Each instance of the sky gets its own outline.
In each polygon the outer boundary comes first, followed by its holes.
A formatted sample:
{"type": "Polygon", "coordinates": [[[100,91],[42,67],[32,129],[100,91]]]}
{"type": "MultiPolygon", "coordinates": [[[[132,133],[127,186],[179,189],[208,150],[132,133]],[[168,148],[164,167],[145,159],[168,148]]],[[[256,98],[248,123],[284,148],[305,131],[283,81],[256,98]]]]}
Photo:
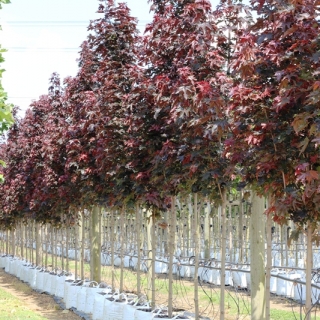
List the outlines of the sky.
{"type": "MultiPolygon", "coordinates": [[[[4,54],[5,62],[0,66],[6,70],[3,74],[3,86],[8,95],[8,101],[21,107],[21,116],[33,100],[46,93],[48,89],[48,80],[53,72],[59,73],[62,80],[68,76],[75,76],[78,68],[76,60],[79,56],[79,47],[86,38],[89,21],[101,17],[96,12],[99,5],[99,0],[11,0],[11,4],[3,5],[0,11],[0,24],[3,28],[0,32],[0,45],[9,51],[4,54]]],[[[139,19],[139,29],[143,32],[145,25],[153,19],[149,11],[149,5],[147,0],[125,0],[131,10],[131,14],[139,19]]]]}

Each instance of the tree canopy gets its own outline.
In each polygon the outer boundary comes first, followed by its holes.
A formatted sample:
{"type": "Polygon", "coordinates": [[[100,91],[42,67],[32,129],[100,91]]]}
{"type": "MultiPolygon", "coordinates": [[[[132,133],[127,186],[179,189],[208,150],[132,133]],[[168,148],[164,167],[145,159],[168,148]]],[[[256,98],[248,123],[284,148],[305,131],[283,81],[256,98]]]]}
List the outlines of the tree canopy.
{"type": "Polygon", "coordinates": [[[252,1],[249,6],[235,1],[223,1],[214,9],[208,0],[180,0],[150,1],[153,19],[141,37],[137,32],[137,23],[126,4],[110,0],[100,4],[98,10],[102,17],[91,22],[88,28],[90,34],[81,46],[78,74],[60,83],[59,75],[53,74],[48,93],[32,103],[24,119],[16,122],[9,131],[8,138],[0,150],[9,166],[3,170],[7,181],[2,187],[2,218],[10,225],[18,218],[34,218],[40,221],[58,223],[61,212],[71,212],[74,207],[102,204],[113,206],[131,205],[137,201],[159,209],[167,209],[170,205],[169,197],[176,194],[198,192],[219,202],[222,188],[236,187],[240,189],[247,185],[275,199],[269,211],[277,223],[285,223],[289,218],[300,225],[308,221],[319,221],[320,186],[319,135],[320,86],[319,77],[319,3],[313,0],[287,1],[281,3],[272,0],[252,1]]]}

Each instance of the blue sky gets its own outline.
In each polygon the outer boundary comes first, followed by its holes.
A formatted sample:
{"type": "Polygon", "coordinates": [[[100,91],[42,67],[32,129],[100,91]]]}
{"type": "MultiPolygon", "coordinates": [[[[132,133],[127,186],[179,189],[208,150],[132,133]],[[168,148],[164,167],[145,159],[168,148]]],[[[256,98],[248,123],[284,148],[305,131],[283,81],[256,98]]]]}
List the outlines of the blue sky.
{"type": "MultiPolygon", "coordinates": [[[[0,13],[0,22],[2,29],[0,36],[0,44],[9,51],[3,55],[6,60],[2,67],[7,70],[3,75],[3,85],[9,97],[9,102],[20,106],[24,111],[33,99],[37,99],[41,94],[47,94],[48,80],[52,72],[58,72],[62,78],[76,75],[79,46],[86,38],[89,21],[100,16],[95,13],[99,4],[99,0],[11,0],[11,4],[4,5],[0,13]]],[[[145,25],[152,18],[149,12],[149,5],[147,0],[126,0],[132,11],[132,15],[139,19],[139,27],[142,31],[145,25]]]]}

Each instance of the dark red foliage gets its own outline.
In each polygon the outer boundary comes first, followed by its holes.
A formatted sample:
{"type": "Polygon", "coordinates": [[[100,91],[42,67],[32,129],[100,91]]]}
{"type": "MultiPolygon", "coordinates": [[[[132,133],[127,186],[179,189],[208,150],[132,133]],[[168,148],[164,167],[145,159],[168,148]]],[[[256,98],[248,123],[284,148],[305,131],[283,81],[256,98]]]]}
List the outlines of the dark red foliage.
{"type": "Polygon", "coordinates": [[[138,200],[149,206],[166,209],[170,206],[169,196],[179,193],[198,192],[219,199],[219,186],[229,186],[234,181],[240,181],[239,189],[248,184],[261,193],[271,195],[275,202],[268,212],[273,212],[275,222],[282,223],[289,219],[301,224],[309,220],[320,221],[320,161],[319,157],[320,131],[320,74],[319,5],[317,1],[305,0],[282,2],[271,0],[252,1],[250,7],[236,1],[222,1],[213,11],[209,0],[150,0],[154,16],[143,37],[138,36],[136,19],[130,16],[130,9],[124,4],[102,0],[98,10],[103,16],[90,23],[88,39],[81,46],[78,75],[65,80],[65,87],[61,89],[59,79],[55,73],[50,81],[49,93],[33,103],[23,119],[10,128],[7,140],[0,148],[0,153],[8,165],[3,171],[6,180],[2,187],[1,199],[2,207],[0,219],[3,225],[12,226],[18,218],[34,218],[40,221],[59,223],[61,215],[74,207],[106,204],[116,206],[129,205],[138,200]]]}
{"type": "Polygon", "coordinates": [[[114,203],[118,197],[127,197],[132,191],[129,175],[131,171],[127,166],[124,150],[128,127],[127,123],[128,111],[124,101],[130,90],[134,80],[128,71],[137,63],[137,54],[139,38],[137,28],[137,20],[130,16],[130,9],[121,2],[117,7],[113,1],[108,1],[106,5],[100,5],[99,12],[103,14],[102,18],[92,21],[88,29],[90,33],[88,41],[83,44],[79,63],[80,69],[76,79],[68,79],[67,84],[65,99],[70,117],[70,124],[67,135],[69,140],[67,146],[68,158],[66,168],[66,173],[71,179],[72,184],[78,189],[84,203],[90,204],[95,201],[106,203],[114,203]]]}
{"type": "Polygon", "coordinates": [[[276,1],[261,1],[252,3],[258,15],[257,21],[238,39],[237,56],[233,64],[234,72],[240,75],[238,83],[232,90],[232,102],[229,107],[232,116],[233,136],[226,146],[231,161],[242,166],[245,173],[244,179],[249,182],[255,182],[276,199],[275,214],[277,218],[286,217],[298,222],[304,222],[309,219],[318,220],[320,198],[318,162],[319,146],[319,115],[320,97],[318,88],[319,78],[319,23],[317,19],[318,7],[315,1],[305,0],[297,2],[293,1],[280,3],[276,1]],[[305,211],[304,219],[296,218],[296,212],[305,211]]]}

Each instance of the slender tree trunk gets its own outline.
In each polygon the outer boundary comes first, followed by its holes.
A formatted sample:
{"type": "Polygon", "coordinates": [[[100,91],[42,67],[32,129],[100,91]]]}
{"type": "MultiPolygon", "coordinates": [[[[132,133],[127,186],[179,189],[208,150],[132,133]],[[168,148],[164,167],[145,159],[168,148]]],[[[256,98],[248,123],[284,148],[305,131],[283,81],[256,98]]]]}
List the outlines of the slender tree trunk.
{"type": "Polygon", "coordinates": [[[46,244],[45,246],[46,240],[46,227],[45,225],[41,225],[41,250],[42,248],[41,253],[42,253],[41,260],[41,264],[42,268],[44,266],[44,262],[46,253],[45,250],[46,252],[46,244]]]}
{"type": "Polygon", "coordinates": [[[216,257],[217,247],[217,237],[218,233],[217,228],[218,224],[217,219],[218,221],[217,212],[217,211],[214,207],[213,210],[213,220],[212,218],[213,224],[212,232],[213,234],[213,248],[214,258],[216,257]]]}
{"type": "Polygon", "coordinates": [[[310,320],[311,318],[312,301],[311,298],[312,289],[311,284],[312,277],[313,257],[312,240],[312,236],[313,228],[311,223],[309,222],[307,226],[307,237],[306,242],[307,240],[307,249],[306,270],[306,303],[305,307],[306,311],[306,315],[305,320],[310,320]]]}
{"type": "Polygon", "coordinates": [[[89,262],[90,268],[90,280],[93,280],[93,261],[92,257],[93,249],[93,239],[92,241],[93,233],[93,228],[92,224],[93,214],[93,207],[92,209],[91,207],[89,215],[90,214],[88,221],[89,233],[89,244],[90,260],[90,264],[89,262]]]}
{"type": "Polygon", "coordinates": [[[228,204],[228,217],[229,215],[228,222],[228,231],[229,245],[228,252],[229,250],[230,261],[232,261],[233,246],[232,243],[233,239],[232,234],[232,205],[230,204],[228,204]]]}
{"type": "MultiPolygon", "coordinates": [[[[165,256],[168,255],[168,228],[164,228],[162,232],[163,232],[163,238],[164,254],[165,256]]],[[[168,213],[166,210],[164,213],[164,219],[167,224],[168,222],[168,213]]]]}
{"type": "Polygon", "coordinates": [[[20,240],[21,238],[20,243],[21,259],[24,259],[24,229],[23,224],[24,223],[20,222],[20,236],[21,234],[20,240]]]}
{"type": "MultiPolygon", "coordinates": [[[[66,271],[69,272],[69,257],[70,241],[70,228],[69,221],[66,226],[66,239],[65,243],[66,259],[66,271]]],[[[63,266],[62,269],[64,269],[63,266]]],[[[76,280],[76,277],[75,278],[76,280]]]]}
{"type": "Polygon", "coordinates": [[[81,274],[80,276],[83,281],[84,277],[84,268],[85,250],[85,218],[84,209],[82,209],[81,214],[81,252],[80,257],[81,255],[80,264],[80,270],[81,274]]]}
{"type": "Polygon", "coordinates": [[[92,250],[90,254],[90,261],[92,261],[92,280],[97,282],[100,283],[101,281],[101,238],[100,225],[101,227],[100,220],[100,209],[98,206],[94,206],[91,216],[92,242],[92,250]]]}
{"type": "Polygon", "coordinates": [[[198,273],[200,248],[199,243],[199,230],[201,227],[199,223],[199,219],[198,200],[198,195],[196,192],[194,195],[194,208],[193,213],[194,221],[194,231],[193,236],[195,247],[195,253],[194,251],[195,259],[195,264],[194,269],[195,267],[194,286],[194,293],[195,313],[195,319],[199,319],[200,314],[199,309],[199,302],[198,281],[198,273]]]}
{"type": "Polygon", "coordinates": [[[176,201],[174,196],[172,196],[171,201],[171,210],[169,222],[170,228],[169,249],[169,270],[168,279],[169,283],[168,292],[168,312],[169,318],[172,317],[173,313],[173,261],[175,246],[176,221],[176,216],[175,205],[176,201]]]}
{"type": "Polygon", "coordinates": [[[284,243],[283,230],[283,226],[279,226],[280,234],[280,257],[281,265],[283,268],[284,264],[284,258],[283,247],[284,243]]]}
{"type": "Polygon", "coordinates": [[[115,274],[114,259],[115,253],[114,249],[115,243],[115,220],[114,213],[115,212],[111,211],[111,261],[112,279],[112,288],[113,292],[115,289],[115,274]]]}
{"type": "Polygon", "coordinates": [[[50,227],[50,235],[51,251],[51,265],[53,271],[54,265],[54,249],[55,251],[54,244],[54,229],[52,225],[50,227]]]}
{"type": "Polygon", "coordinates": [[[210,220],[211,206],[209,201],[208,199],[205,212],[204,231],[204,235],[205,253],[205,259],[210,259],[211,242],[210,225],[210,220]]]}
{"type": "Polygon", "coordinates": [[[36,265],[39,266],[40,264],[40,259],[42,250],[41,235],[41,229],[39,224],[37,222],[35,225],[36,247],[36,265]]]}
{"type": "Polygon", "coordinates": [[[55,260],[55,266],[54,270],[57,270],[58,266],[58,229],[56,228],[54,228],[54,244],[55,260]]]}
{"type": "Polygon", "coordinates": [[[266,299],[265,282],[265,222],[264,214],[264,198],[260,198],[255,194],[253,194],[252,201],[252,210],[250,218],[250,251],[251,273],[251,320],[258,320],[265,319],[265,303],[266,299]]]}
{"type": "Polygon", "coordinates": [[[146,211],[146,228],[147,230],[145,240],[146,238],[147,252],[147,262],[146,264],[148,269],[147,272],[147,296],[150,301],[150,298],[152,303],[152,292],[150,295],[150,291],[152,291],[152,269],[151,265],[152,255],[152,242],[151,238],[152,238],[151,232],[152,228],[152,216],[153,214],[151,210],[146,211]]]}
{"type": "MultiPolygon", "coordinates": [[[[220,256],[219,260],[221,260],[222,244],[222,215],[222,205],[218,210],[217,222],[216,231],[216,235],[217,245],[220,250],[220,256]]],[[[226,220],[224,216],[225,221],[224,225],[226,224],[226,220]]],[[[225,212],[224,214],[226,214],[225,209],[224,213],[225,212]]],[[[225,237],[226,239],[226,235],[224,235],[225,237]]],[[[225,245],[226,247],[226,244],[225,245]]]]}
{"type": "Polygon", "coordinates": [[[31,225],[31,240],[32,238],[31,245],[31,256],[32,264],[34,265],[35,263],[34,250],[33,246],[35,242],[35,236],[36,232],[35,227],[35,223],[34,221],[31,225]]]}
{"type": "MultiPolygon", "coordinates": [[[[188,256],[189,255],[188,248],[188,222],[189,224],[188,215],[188,211],[184,209],[182,209],[183,221],[183,242],[184,256],[188,256]]],[[[183,197],[182,202],[185,206],[185,200],[183,197]]]]}
{"type": "Polygon", "coordinates": [[[24,242],[25,250],[25,257],[27,261],[28,259],[28,225],[26,225],[28,224],[24,225],[24,236],[25,244],[24,242]]]}
{"type": "Polygon", "coordinates": [[[45,236],[45,263],[44,263],[46,270],[48,266],[48,250],[49,246],[48,231],[48,225],[46,225],[44,230],[45,236]]]}
{"type": "Polygon", "coordinates": [[[188,207],[189,211],[189,229],[190,227],[188,234],[188,238],[190,245],[190,249],[193,253],[193,255],[195,255],[194,248],[194,243],[193,241],[189,241],[191,240],[194,233],[195,226],[193,222],[194,218],[193,213],[194,215],[193,209],[194,209],[192,201],[192,195],[189,195],[188,207]]]}
{"type": "Polygon", "coordinates": [[[248,209],[245,210],[247,210],[246,213],[245,223],[246,227],[244,231],[244,253],[245,261],[248,261],[248,254],[248,239],[250,235],[249,220],[248,218],[249,214],[248,209]]]}
{"type": "Polygon", "coordinates": [[[141,245],[141,220],[141,216],[140,207],[138,203],[136,205],[136,235],[137,255],[137,294],[139,298],[141,295],[141,274],[140,270],[141,262],[141,251],[140,253],[141,245]]]}
{"type": "Polygon", "coordinates": [[[124,239],[124,215],[125,215],[124,211],[124,207],[121,208],[120,217],[120,255],[121,259],[120,268],[120,292],[123,292],[124,288],[123,286],[124,274],[124,248],[125,244],[124,239]]]}
{"type": "Polygon", "coordinates": [[[243,195],[243,191],[240,192],[239,209],[239,221],[238,232],[239,250],[239,262],[242,263],[243,263],[243,205],[242,201],[243,195]]]}
{"type": "MultiPolygon", "coordinates": [[[[272,224],[272,219],[271,214],[268,214],[267,217],[266,235],[267,239],[267,253],[266,274],[266,298],[265,296],[266,302],[266,320],[270,320],[270,282],[271,278],[272,260],[272,236],[271,232],[272,224]]],[[[271,204],[271,201],[269,200],[268,206],[272,205],[271,204]]]]}
{"type": "MultiPolygon", "coordinates": [[[[227,191],[225,187],[221,191],[222,204],[221,211],[221,223],[222,227],[221,232],[221,245],[220,249],[221,259],[221,278],[220,299],[220,320],[224,320],[225,318],[225,273],[226,251],[226,237],[227,239],[226,230],[226,201],[227,203],[226,195],[227,191]]],[[[220,229],[220,224],[219,227],[220,229]]]]}
{"type": "Polygon", "coordinates": [[[11,252],[12,256],[15,256],[15,229],[13,229],[10,231],[11,235],[11,252]]]}
{"type": "Polygon", "coordinates": [[[150,229],[151,247],[151,253],[152,251],[151,258],[151,288],[152,292],[151,299],[151,305],[152,309],[155,309],[156,305],[156,287],[155,282],[156,278],[155,274],[155,270],[156,250],[156,245],[155,226],[155,215],[153,211],[151,222],[150,220],[151,227],[150,229]]]}
{"type": "Polygon", "coordinates": [[[34,264],[33,253],[33,223],[30,223],[29,226],[29,252],[30,260],[32,265],[34,264]]]}
{"type": "Polygon", "coordinates": [[[286,267],[290,266],[289,265],[289,256],[288,239],[288,226],[285,226],[284,228],[285,238],[284,236],[285,241],[284,245],[285,249],[285,255],[286,267]]]}
{"type": "Polygon", "coordinates": [[[74,231],[75,245],[75,279],[79,278],[78,277],[78,247],[79,243],[78,242],[79,230],[78,221],[78,217],[76,220],[76,223],[74,227],[74,231]]]}
{"type": "Polygon", "coordinates": [[[191,251],[190,242],[190,232],[191,218],[190,207],[188,211],[187,209],[186,218],[186,241],[187,247],[186,245],[187,251],[187,256],[190,255],[190,249],[191,251]]]}

